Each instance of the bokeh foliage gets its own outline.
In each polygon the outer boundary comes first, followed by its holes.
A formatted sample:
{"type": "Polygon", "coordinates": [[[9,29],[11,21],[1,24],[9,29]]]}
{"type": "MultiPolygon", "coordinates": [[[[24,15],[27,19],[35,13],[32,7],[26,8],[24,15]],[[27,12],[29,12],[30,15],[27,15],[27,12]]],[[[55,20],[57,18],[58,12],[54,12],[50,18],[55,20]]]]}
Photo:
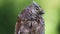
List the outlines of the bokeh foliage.
{"type": "MultiPolygon", "coordinates": [[[[4,0],[0,0],[0,34],[14,34],[14,30],[17,17],[18,14],[21,13],[22,10],[30,4],[31,4],[33,0],[4,0]]],[[[59,20],[60,16],[60,1],[58,0],[34,0],[35,1],[40,5],[45,12],[45,14],[43,15],[45,22],[45,34],[59,34],[60,30],[59,28],[60,26],[60,21],[59,23],[60,18],[59,20]],[[58,26],[59,26],[59,27],[58,28],[58,26]]]]}

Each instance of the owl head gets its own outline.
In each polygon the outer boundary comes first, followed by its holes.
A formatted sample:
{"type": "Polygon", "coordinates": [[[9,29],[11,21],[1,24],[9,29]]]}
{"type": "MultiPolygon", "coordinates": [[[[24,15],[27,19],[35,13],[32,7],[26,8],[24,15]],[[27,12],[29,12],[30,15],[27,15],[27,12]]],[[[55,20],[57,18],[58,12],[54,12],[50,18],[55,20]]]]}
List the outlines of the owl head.
{"type": "Polygon", "coordinates": [[[41,16],[43,13],[44,15],[44,12],[40,6],[39,6],[34,0],[33,3],[25,8],[19,16],[21,17],[19,18],[23,18],[26,19],[24,18],[29,19],[34,19],[41,16]]]}

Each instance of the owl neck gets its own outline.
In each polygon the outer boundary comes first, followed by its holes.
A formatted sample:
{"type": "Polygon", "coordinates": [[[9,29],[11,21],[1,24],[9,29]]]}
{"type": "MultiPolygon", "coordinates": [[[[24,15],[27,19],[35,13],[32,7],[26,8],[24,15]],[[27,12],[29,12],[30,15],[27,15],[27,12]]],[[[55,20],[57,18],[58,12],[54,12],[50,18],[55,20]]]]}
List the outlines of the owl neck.
{"type": "Polygon", "coordinates": [[[17,16],[21,18],[19,19],[26,20],[34,20],[39,19],[41,18],[37,15],[32,15],[27,13],[25,14],[20,14],[20,16],[17,16]]]}

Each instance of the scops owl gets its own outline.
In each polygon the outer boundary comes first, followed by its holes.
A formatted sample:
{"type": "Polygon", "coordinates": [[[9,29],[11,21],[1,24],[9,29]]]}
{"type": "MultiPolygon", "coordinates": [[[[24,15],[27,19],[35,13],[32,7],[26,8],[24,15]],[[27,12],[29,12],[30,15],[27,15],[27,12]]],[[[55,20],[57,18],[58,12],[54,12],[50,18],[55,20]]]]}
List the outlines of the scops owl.
{"type": "Polygon", "coordinates": [[[15,27],[15,34],[44,34],[44,21],[42,16],[44,13],[44,12],[40,6],[39,8],[39,6],[34,0],[33,3],[25,8],[19,15],[18,13],[18,17],[15,27]]]}

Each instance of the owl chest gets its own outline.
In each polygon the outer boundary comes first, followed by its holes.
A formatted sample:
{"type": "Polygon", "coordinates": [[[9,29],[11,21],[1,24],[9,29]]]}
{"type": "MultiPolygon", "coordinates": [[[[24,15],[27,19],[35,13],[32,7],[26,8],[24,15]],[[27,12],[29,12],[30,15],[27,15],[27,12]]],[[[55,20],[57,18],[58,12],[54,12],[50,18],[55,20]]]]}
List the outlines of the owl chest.
{"type": "Polygon", "coordinates": [[[40,32],[42,29],[42,25],[36,21],[21,21],[20,24],[21,22],[21,26],[18,32],[18,34],[38,34],[39,33],[40,34],[40,32]]]}

